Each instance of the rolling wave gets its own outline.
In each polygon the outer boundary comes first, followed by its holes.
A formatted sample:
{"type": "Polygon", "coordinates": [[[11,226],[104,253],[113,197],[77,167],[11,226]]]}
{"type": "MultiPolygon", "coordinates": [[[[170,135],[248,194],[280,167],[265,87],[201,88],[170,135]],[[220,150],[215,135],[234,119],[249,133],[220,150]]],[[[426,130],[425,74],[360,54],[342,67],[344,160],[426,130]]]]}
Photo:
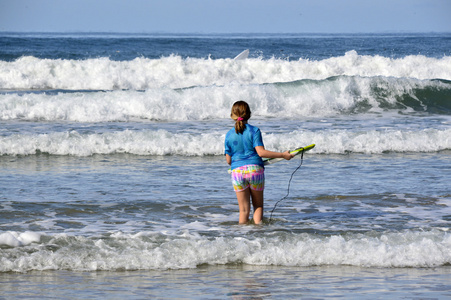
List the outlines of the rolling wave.
{"type": "Polygon", "coordinates": [[[217,265],[232,264],[292,266],[346,265],[368,267],[435,267],[451,264],[450,248],[451,238],[448,232],[435,230],[427,232],[422,231],[386,232],[376,236],[372,234],[349,234],[345,236],[334,235],[327,237],[310,234],[288,234],[264,238],[220,237],[210,239],[185,232],[182,236],[175,238],[154,232],[141,232],[134,234],[114,233],[107,237],[98,238],[94,237],[72,236],[64,234],[49,236],[33,233],[22,233],[8,232],[0,235],[0,244],[7,244],[10,248],[2,250],[0,272],[26,272],[36,270],[64,270],[87,271],[106,270],[110,271],[121,270],[152,270],[194,268],[203,264],[217,265]],[[15,242],[17,237],[33,235],[33,239],[26,244],[15,242]]]}
{"type": "MultiPolygon", "coordinates": [[[[98,154],[118,154],[125,153],[139,155],[171,155],[192,156],[223,155],[223,147],[225,132],[191,133],[174,133],[164,130],[150,130],[138,131],[124,130],[126,131],[99,133],[81,133],[77,131],[65,132],[55,132],[47,134],[15,134],[8,136],[0,137],[0,155],[34,155],[38,154],[61,155],[88,156],[98,154]]],[[[436,152],[446,150],[451,150],[451,129],[399,130],[395,129],[359,131],[354,132],[347,130],[332,129],[317,131],[297,131],[281,134],[264,134],[265,148],[277,151],[297,148],[300,144],[307,145],[315,143],[316,147],[308,153],[331,154],[360,153],[411,152],[436,152]]]]}
{"type": "Polygon", "coordinates": [[[225,86],[196,87],[181,89],[160,88],[141,91],[131,90],[109,91],[70,91],[64,90],[33,92],[16,91],[0,93],[0,120],[99,122],[139,120],[176,121],[222,119],[228,118],[231,106],[235,101],[245,99],[250,103],[254,116],[294,119],[368,113],[383,113],[389,111],[394,111],[405,114],[423,112],[421,113],[451,115],[451,81],[443,80],[425,80],[385,77],[336,76],[320,80],[307,79],[284,83],[249,85],[232,84],[225,86]]]}
{"type": "Polygon", "coordinates": [[[183,88],[195,86],[209,86],[226,85],[234,83],[241,84],[257,84],[281,82],[289,82],[305,79],[321,80],[335,76],[352,76],[373,77],[378,76],[404,78],[429,79],[440,79],[451,80],[451,57],[435,58],[426,57],[421,55],[414,55],[396,59],[379,56],[360,55],[355,51],[349,51],[345,55],[321,60],[300,59],[296,61],[289,61],[281,59],[250,59],[239,61],[231,59],[219,59],[183,58],[179,56],[173,55],[157,59],[141,58],[136,58],[130,61],[115,61],[108,58],[97,58],[81,60],[57,59],[41,59],[30,56],[22,57],[12,62],[0,61],[0,89],[23,90],[65,89],[70,90],[118,90],[125,89],[142,90],[165,87],[174,88],[183,88]]]}

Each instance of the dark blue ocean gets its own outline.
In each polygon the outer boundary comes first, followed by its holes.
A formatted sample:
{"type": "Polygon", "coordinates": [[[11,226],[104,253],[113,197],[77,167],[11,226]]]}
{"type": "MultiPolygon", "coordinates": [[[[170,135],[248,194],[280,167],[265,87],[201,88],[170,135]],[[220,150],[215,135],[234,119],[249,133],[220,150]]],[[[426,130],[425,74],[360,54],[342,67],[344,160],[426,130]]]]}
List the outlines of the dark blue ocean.
{"type": "Polygon", "coordinates": [[[445,299],[451,297],[451,34],[357,34],[353,35],[281,34],[202,35],[198,34],[92,34],[2,33],[0,39],[0,294],[6,298],[120,298],[193,299],[333,298],[344,297],[348,299],[405,298],[445,299]],[[291,176],[301,162],[300,157],[266,167],[265,220],[263,226],[238,226],[238,207],[223,154],[225,133],[233,126],[229,108],[237,100],[246,100],[252,108],[250,123],[261,128],[266,149],[282,151],[316,143],[316,148],[304,154],[301,168],[291,176]],[[272,209],[288,192],[288,197],[279,203],[269,221],[272,209]],[[249,54],[239,58],[235,57],[248,48],[249,54]]]}

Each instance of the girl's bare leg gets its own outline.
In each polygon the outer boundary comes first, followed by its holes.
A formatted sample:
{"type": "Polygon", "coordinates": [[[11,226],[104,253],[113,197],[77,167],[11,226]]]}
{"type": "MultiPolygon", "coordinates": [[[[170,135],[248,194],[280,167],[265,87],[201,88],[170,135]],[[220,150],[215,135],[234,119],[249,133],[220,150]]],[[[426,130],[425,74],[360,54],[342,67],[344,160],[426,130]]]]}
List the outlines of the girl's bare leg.
{"type": "Polygon", "coordinates": [[[254,210],[253,219],[255,224],[261,224],[263,217],[263,204],[264,200],[263,191],[258,191],[252,190],[250,191],[252,198],[252,203],[254,210]]]}
{"type": "Polygon", "coordinates": [[[245,189],[247,190],[236,192],[239,208],[239,224],[247,224],[249,220],[250,208],[250,188],[245,189]]]}

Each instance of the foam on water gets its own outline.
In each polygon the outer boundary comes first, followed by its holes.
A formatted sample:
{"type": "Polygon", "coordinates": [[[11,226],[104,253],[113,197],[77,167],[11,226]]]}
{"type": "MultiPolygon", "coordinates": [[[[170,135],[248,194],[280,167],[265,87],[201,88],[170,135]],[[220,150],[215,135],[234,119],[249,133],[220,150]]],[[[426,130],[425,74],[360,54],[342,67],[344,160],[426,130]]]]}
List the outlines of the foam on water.
{"type": "Polygon", "coordinates": [[[177,121],[221,119],[228,117],[231,105],[237,100],[246,99],[252,107],[255,116],[292,118],[319,117],[364,113],[381,114],[388,111],[398,111],[405,114],[419,112],[425,112],[443,114],[451,114],[451,107],[449,103],[451,92],[451,83],[446,81],[430,80],[400,79],[380,77],[345,77],[341,76],[319,81],[305,80],[281,84],[250,85],[232,84],[225,86],[195,87],[187,89],[176,90],[167,88],[151,89],[144,91],[130,91],[91,92],[84,91],[72,92],[67,91],[25,92],[9,92],[0,94],[0,120],[100,122],[139,120],[177,121]]]}
{"type": "MultiPolygon", "coordinates": [[[[344,265],[371,267],[431,267],[451,264],[451,235],[446,232],[435,230],[427,232],[419,231],[387,232],[380,234],[355,234],[324,236],[309,234],[281,234],[274,236],[256,238],[234,237],[221,237],[209,238],[200,236],[185,229],[178,237],[172,237],[154,232],[140,232],[136,234],[125,234],[118,232],[107,237],[97,238],[59,234],[52,236],[44,236],[27,245],[10,243],[8,248],[0,249],[2,253],[1,257],[0,272],[10,271],[23,272],[34,270],[75,270],[79,271],[108,270],[143,270],[195,268],[199,265],[206,264],[214,265],[233,264],[293,266],[344,265]]],[[[198,223],[192,225],[198,228],[198,223]]],[[[2,238],[3,245],[6,239],[2,238]]]]}
{"type": "MultiPolygon", "coordinates": [[[[98,154],[111,154],[126,153],[140,155],[175,155],[190,156],[223,155],[223,147],[225,132],[212,132],[195,134],[187,133],[173,133],[166,130],[147,130],[139,131],[125,130],[116,132],[109,132],[97,134],[84,134],[77,131],[65,132],[55,132],[47,134],[15,134],[0,138],[0,155],[32,155],[40,153],[45,153],[53,155],[64,155],[87,156],[98,154]]],[[[309,153],[340,154],[351,152],[362,153],[405,152],[434,152],[451,149],[451,129],[398,130],[394,129],[360,131],[340,130],[332,130],[306,131],[308,130],[277,134],[263,134],[266,148],[281,151],[298,147],[300,143],[307,145],[315,143],[316,147],[309,153]]]]}
{"type": "Polygon", "coordinates": [[[28,245],[32,243],[39,242],[41,237],[41,233],[31,232],[29,231],[21,233],[13,231],[10,231],[6,232],[0,233],[0,245],[5,245],[13,247],[16,247],[28,245]]]}
{"type": "Polygon", "coordinates": [[[355,51],[349,51],[343,56],[316,61],[301,59],[297,61],[289,61],[281,59],[249,59],[241,61],[235,61],[231,59],[216,59],[184,58],[174,55],[158,59],[136,58],[130,61],[114,61],[107,58],[100,58],[81,60],[53,59],[41,59],[33,57],[23,57],[11,62],[0,61],[0,89],[47,89],[94,90],[135,89],[139,90],[164,87],[177,88],[200,86],[227,85],[234,82],[244,84],[257,84],[279,82],[289,82],[304,79],[311,79],[320,80],[339,75],[356,76],[386,76],[404,78],[433,79],[437,78],[451,80],[451,57],[433,58],[418,55],[395,59],[378,56],[370,56],[360,55],[355,51]]]}

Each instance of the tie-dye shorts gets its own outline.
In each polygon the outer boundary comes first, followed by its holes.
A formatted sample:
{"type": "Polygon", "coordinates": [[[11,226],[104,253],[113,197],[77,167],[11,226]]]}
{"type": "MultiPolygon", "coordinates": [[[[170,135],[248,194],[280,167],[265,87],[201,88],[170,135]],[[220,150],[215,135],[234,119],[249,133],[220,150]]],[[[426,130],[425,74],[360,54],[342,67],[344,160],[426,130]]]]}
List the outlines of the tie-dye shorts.
{"type": "Polygon", "coordinates": [[[244,191],[249,187],[253,190],[259,191],[263,191],[264,189],[265,178],[264,173],[264,168],[258,165],[246,165],[241,167],[233,169],[231,176],[232,182],[235,192],[244,191]]]}

